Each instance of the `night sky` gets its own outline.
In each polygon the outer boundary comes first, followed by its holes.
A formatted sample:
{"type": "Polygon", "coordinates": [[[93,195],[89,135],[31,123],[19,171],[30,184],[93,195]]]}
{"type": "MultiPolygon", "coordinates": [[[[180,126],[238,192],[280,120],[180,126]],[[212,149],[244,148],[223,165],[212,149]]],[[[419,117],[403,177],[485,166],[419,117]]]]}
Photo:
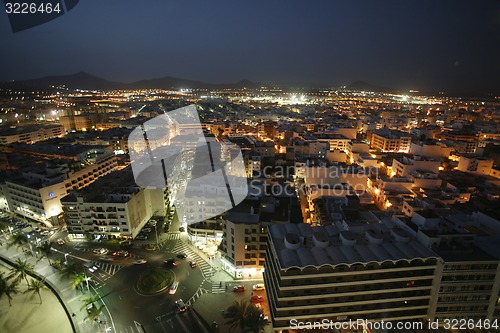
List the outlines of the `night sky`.
{"type": "Polygon", "coordinates": [[[125,0],[82,0],[73,10],[46,24],[13,34],[6,13],[0,13],[0,79],[24,79],[86,71],[109,80],[124,82],[170,76],[216,83],[233,82],[243,79],[273,83],[316,83],[338,85],[364,80],[372,84],[401,89],[477,91],[482,90],[500,91],[500,1],[344,1],[322,0],[287,1],[125,0]]]}

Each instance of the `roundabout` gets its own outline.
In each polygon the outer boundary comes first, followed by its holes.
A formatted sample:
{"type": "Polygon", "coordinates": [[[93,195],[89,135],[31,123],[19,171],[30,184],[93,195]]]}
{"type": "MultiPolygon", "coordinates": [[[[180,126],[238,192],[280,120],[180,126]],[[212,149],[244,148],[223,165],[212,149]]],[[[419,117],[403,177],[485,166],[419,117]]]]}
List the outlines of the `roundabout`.
{"type": "Polygon", "coordinates": [[[137,293],[141,295],[145,295],[149,296],[158,294],[164,291],[172,284],[175,279],[175,274],[170,270],[165,269],[156,267],[154,267],[147,271],[140,274],[135,283],[135,288],[137,293]]]}

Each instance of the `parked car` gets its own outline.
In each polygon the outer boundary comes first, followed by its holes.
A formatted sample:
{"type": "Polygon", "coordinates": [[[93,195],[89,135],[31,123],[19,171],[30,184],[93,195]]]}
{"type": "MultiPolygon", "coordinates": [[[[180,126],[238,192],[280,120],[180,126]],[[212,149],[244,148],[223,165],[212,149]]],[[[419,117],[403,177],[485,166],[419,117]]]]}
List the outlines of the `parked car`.
{"type": "Polygon", "coordinates": [[[170,287],[169,286],[169,290],[168,293],[171,294],[175,294],[178,288],[179,284],[179,282],[178,281],[174,281],[170,287]]]}
{"type": "Polygon", "coordinates": [[[185,304],[182,299],[180,299],[175,302],[175,303],[180,313],[181,313],[187,310],[188,309],[186,305],[185,304]]]}
{"type": "Polygon", "coordinates": [[[251,297],[251,302],[254,303],[259,303],[264,302],[264,298],[262,296],[254,295],[252,296],[251,297]]]}
{"type": "Polygon", "coordinates": [[[94,272],[98,269],[98,267],[92,263],[88,262],[84,264],[84,268],[85,266],[89,271],[93,273],[94,272]]]}
{"type": "Polygon", "coordinates": [[[153,230],[150,228],[143,228],[141,231],[141,233],[149,233],[153,230]]]}
{"type": "Polygon", "coordinates": [[[257,284],[253,285],[252,289],[255,291],[258,291],[265,290],[265,288],[264,284],[257,284]]]}
{"type": "Polygon", "coordinates": [[[143,234],[140,234],[134,239],[139,240],[147,240],[148,238],[148,236],[143,234]]]}
{"type": "Polygon", "coordinates": [[[61,246],[65,244],[65,241],[62,239],[58,239],[57,242],[57,244],[61,245],[61,246]]]}
{"type": "Polygon", "coordinates": [[[245,290],[245,289],[244,285],[236,285],[238,286],[234,286],[233,289],[234,292],[244,292],[245,290]]]}

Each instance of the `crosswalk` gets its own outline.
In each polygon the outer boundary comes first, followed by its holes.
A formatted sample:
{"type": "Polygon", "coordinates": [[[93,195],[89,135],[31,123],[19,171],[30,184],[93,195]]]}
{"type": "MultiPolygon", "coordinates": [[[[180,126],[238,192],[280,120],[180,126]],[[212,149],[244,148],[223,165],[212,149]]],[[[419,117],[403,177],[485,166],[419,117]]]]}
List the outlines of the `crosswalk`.
{"type": "Polygon", "coordinates": [[[223,293],[227,290],[226,289],[225,283],[212,283],[212,293],[223,293]]]}
{"type": "Polygon", "coordinates": [[[210,291],[204,288],[200,287],[197,291],[186,303],[187,306],[190,306],[195,303],[196,300],[202,295],[210,292],[210,291]]]}
{"type": "Polygon", "coordinates": [[[165,238],[167,240],[179,240],[180,238],[180,233],[168,233],[162,238],[165,238]]]}
{"type": "Polygon", "coordinates": [[[93,264],[97,266],[101,269],[106,272],[111,276],[117,273],[123,267],[122,265],[118,265],[107,263],[92,261],[93,264]]]}
{"type": "Polygon", "coordinates": [[[197,262],[198,268],[202,273],[204,279],[210,279],[212,275],[212,268],[209,263],[208,263],[201,257],[196,253],[185,243],[181,241],[176,243],[173,249],[174,254],[175,253],[183,253],[187,254],[189,258],[197,262]]]}

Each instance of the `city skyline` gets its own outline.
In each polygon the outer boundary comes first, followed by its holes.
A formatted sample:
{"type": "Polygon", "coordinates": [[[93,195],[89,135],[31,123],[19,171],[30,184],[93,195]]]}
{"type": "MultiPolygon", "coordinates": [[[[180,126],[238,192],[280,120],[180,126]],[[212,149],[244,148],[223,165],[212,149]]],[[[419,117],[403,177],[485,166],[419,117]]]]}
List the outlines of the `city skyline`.
{"type": "Polygon", "coordinates": [[[0,24],[0,41],[4,46],[3,61],[0,66],[1,80],[20,80],[85,71],[112,81],[129,82],[168,76],[214,83],[236,82],[243,79],[271,84],[296,83],[341,86],[360,80],[379,86],[402,90],[473,92],[478,91],[500,91],[500,50],[498,40],[500,33],[499,2],[488,1],[475,4],[460,2],[359,3],[353,4],[292,2],[288,3],[238,3],[204,4],[156,3],[145,7],[126,1],[108,1],[97,6],[93,1],[81,3],[65,15],[43,25],[17,33],[12,33],[5,15],[0,24]]]}

